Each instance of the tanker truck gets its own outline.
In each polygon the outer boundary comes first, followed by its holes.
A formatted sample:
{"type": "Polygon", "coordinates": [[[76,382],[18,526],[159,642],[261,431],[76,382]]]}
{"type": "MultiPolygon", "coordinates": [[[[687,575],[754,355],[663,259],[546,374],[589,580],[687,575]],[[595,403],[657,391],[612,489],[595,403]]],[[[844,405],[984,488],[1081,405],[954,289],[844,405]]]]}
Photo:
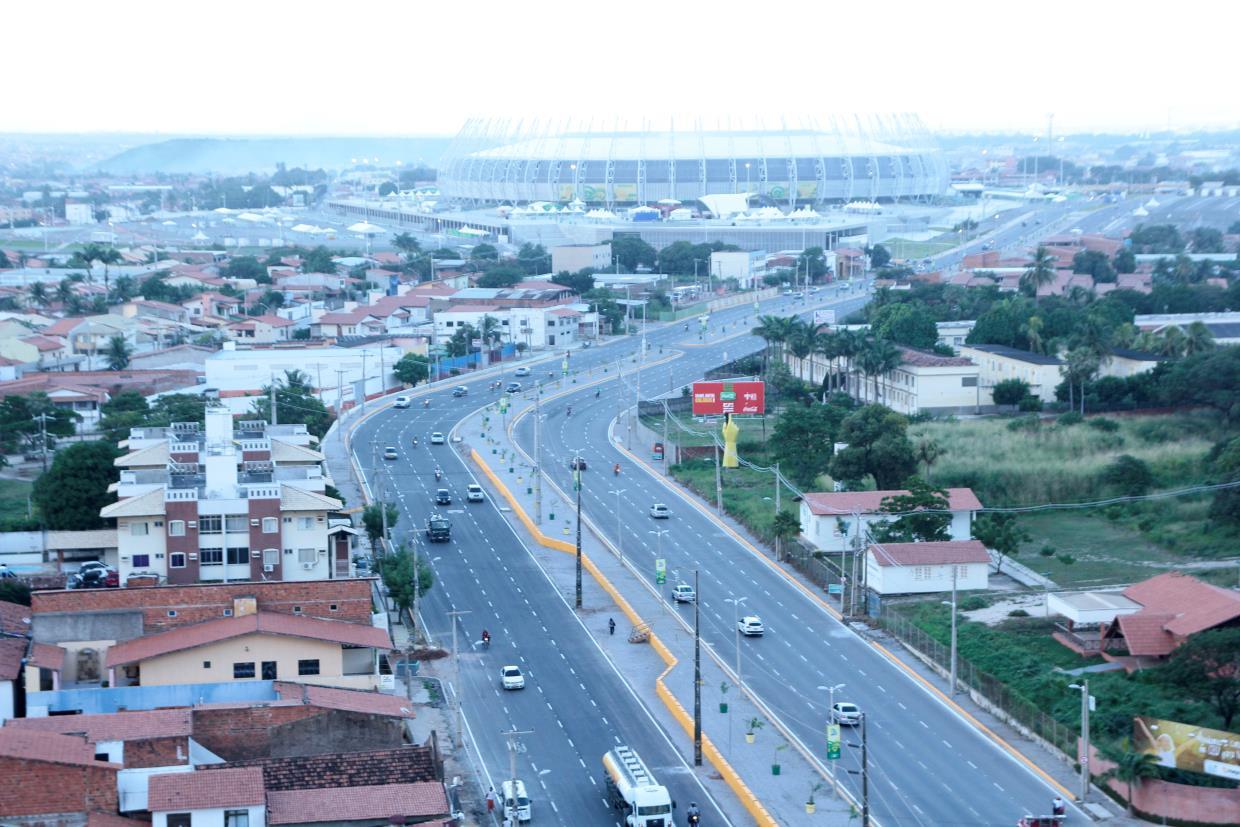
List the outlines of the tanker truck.
{"type": "Polygon", "coordinates": [[[659,784],[636,752],[626,746],[618,745],[603,755],[609,798],[614,809],[623,812],[625,827],[673,827],[672,812],[675,805],[671,800],[667,788],[659,784]]]}

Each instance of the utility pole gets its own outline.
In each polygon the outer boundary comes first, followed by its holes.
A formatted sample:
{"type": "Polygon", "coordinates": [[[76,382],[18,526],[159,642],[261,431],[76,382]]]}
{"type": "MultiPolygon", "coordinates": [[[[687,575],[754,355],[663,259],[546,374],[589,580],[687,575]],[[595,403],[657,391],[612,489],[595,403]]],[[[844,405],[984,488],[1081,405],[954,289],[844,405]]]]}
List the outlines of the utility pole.
{"type": "Polygon", "coordinates": [[[40,424],[40,442],[42,461],[42,469],[45,474],[47,470],[47,449],[46,422],[49,417],[47,413],[41,413],[34,417],[40,424]]]}
{"type": "Polygon", "coordinates": [[[576,492],[576,560],[575,583],[575,606],[579,611],[583,606],[582,583],[582,542],[581,519],[581,498],[582,480],[580,464],[580,453],[576,452],[574,462],[574,472],[576,492]]]}
{"type": "MultiPolygon", "coordinates": [[[[781,484],[779,462],[774,465],[775,475],[775,495],[774,499],[775,507],[775,516],[777,517],[781,511],[781,484]]],[[[776,561],[779,562],[782,560],[781,549],[781,538],[777,533],[775,539],[776,561]]]]}
{"type": "Polygon", "coordinates": [[[862,738],[862,782],[863,786],[862,821],[861,827],[869,827],[869,812],[868,779],[868,766],[867,715],[863,712],[861,716],[862,738]]]}
{"type": "Polygon", "coordinates": [[[387,511],[385,499],[386,493],[386,487],[383,483],[383,473],[376,467],[376,482],[378,483],[379,493],[377,500],[380,510],[382,527],[383,533],[380,539],[379,548],[379,557],[385,556],[387,544],[388,536],[387,511]]]}
{"type": "Polygon", "coordinates": [[[701,673],[700,647],[701,643],[700,632],[700,613],[699,572],[695,570],[694,575],[695,579],[694,588],[695,595],[694,604],[694,668],[695,672],[694,681],[694,766],[702,766],[703,758],[702,746],[701,673]]]}
{"type": "Polygon", "coordinates": [[[951,654],[950,677],[950,693],[954,696],[957,692],[957,586],[958,566],[952,565],[951,628],[951,654]]]}
{"type": "Polygon", "coordinates": [[[716,504],[717,512],[722,517],[723,511],[721,470],[718,441],[714,443],[715,472],[716,504]]]}
{"type": "Polygon", "coordinates": [[[420,580],[418,545],[419,539],[416,530],[411,536],[411,543],[413,562],[413,578],[412,615],[410,627],[410,646],[415,645],[419,618],[418,612],[419,608],[420,580]]]}
{"type": "Polygon", "coordinates": [[[458,745],[464,747],[463,730],[463,712],[461,706],[461,689],[458,646],[457,623],[457,617],[472,613],[468,611],[459,611],[455,610],[447,612],[451,619],[452,631],[452,645],[455,689],[458,745]]]}
{"type": "MultiPolygon", "coordinates": [[[[515,783],[517,778],[516,757],[520,748],[518,740],[520,736],[533,734],[533,730],[522,731],[518,730],[514,728],[500,733],[507,738],[509,754],[509,779],[512,783],[513,796],[516,796],[515,783]]],[[[501,813],[505,818],[508,814],[506,802],[502,802],[501,813]]]]}
{"type": "Polygon", "coordinates": [[[1080,782],[1079,801],[1085,801],[1088,795],[1090,780],[1089,766],[1090,740],[1090,725],[1089,721],[1090,709],[1090,698],[1088,684],[1088,680],[1083,680],[1081,684],[1071,684],[1068,688],[1081,691],[1081,713],[1082,745],[1079,758],[1080,774],[1080,782]]]}
{"type": "Polygon", "coordinates": [[[608,493],[616,494],[616,511],[617,527],[616,540],[617,550],[622,564],[624,560],[622,542],[623,535],[622,530],[621,511],[620,507],[621,503],[620,497],[626,490],[617,488],[617,489],[608,493]]]}
{"type": "Polygon", "coordinates": [[[541,464],[540,466],[541,449],[540,434],[541,429],[540,424],[541,415],[540,411],[541,385],[535,382],[534,450],[533,485],[535,501],[535,521],[537,525],[542,526],[541,464]]]}
{"type": "Polygon", "coordinates": [[[277,383],[274,375],[271,382],[269,395],[270,399],[271,419],[272,426],[278,425],[277,383]]]}

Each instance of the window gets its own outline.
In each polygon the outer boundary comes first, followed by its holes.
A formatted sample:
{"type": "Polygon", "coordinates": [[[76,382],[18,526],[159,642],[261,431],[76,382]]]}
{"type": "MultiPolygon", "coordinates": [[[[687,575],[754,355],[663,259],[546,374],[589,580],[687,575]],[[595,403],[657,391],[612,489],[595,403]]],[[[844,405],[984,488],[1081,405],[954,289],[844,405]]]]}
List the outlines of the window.
{"type": "Polygon", "coordinates": [[[191,827],[191,813],[169,813],[166,817],[166,823],[167,827],[191,827]]]}
{"type": "Polygon", "coordinates": [[[218,534],[222,532],[222,517],[218,515],[204,515],[199,517],[199,534],[218,534]]]}
{"type": "Polygon", "coordinates": [[[110,760],[107,752],[100,753],[95,753],[94,757],[96,761],[102,761],[106,762],[110,760]]]}
{"type": "Polygon", "coordinates": [[[149,533],[149,525],[145,522],[135,522],[130,524],[130,528],[131,536],[147,536],[149,533]]]}
{"type": "Polygon", "coordinates": [[[145,568],[150,566],[150,554],[134,554],[132,557],[132,566],[135,568],[145,568]]]}
{"type": "Polygon", "coordinates": [[[168,530],[167,532],[169,536],[185,536],[185,521],[181,520],[173,520],[168,522],[168,530]]]}
{"type": "Polygon", "coordinates": [[[261,666],[263,680],[277,680],[277,663],[274,661],[263,661],[261,666]]]}
{"type": "Polygon", "coordinates": [[[317,551],[313,548],[300,548],[298,551],[298,561],[304,564],[308,563],[313,564],[317,562],[317,551]]]}
{"type": "Polygon", "coordinates": [[[200,565],[221,565],[223,561],[223,549],[218,548],[212,549],[200,549],[200,565]]]}
{"type": "Polygon", "coordinates": [[[313,517],[297,517],[297,527],[302,530],[312,530],[314,526],[314,521],[313,517]]]}
{"type": "Polygon", "coordinates": [[[230,608],[224,608],[222,612],[224,617],[233,617],[233,610],[230,608]]]}
{"type": "Polygon", "coordinates": [[[278,518],[274,517],[264,517],[262,520],[262,533],[277,533],[279,529],[279,525],[278,518]]]}
{"type": "Polygon", "coordinates": [[[255,662],[235,662],[233,665],[233,675],[235,679],[253,678],[255,675],[255,662]]]}
{"type": "Polygon", "coordinates": [[[211,667],[211,663],[213,663],[209,660],[205,660],[201,663],[203,663],[203,667],[202,668],[206,669],[210,669],[211,667]]]}
{"type": "Polygon", "coordinates": [[[174,552],[169,555],[169,565],[173,568],[184,568],[186,565],[186,555],[182,552],[174,552]]]}
{"type": "Polygon", "coordinates": [[[227,564],[234,565],[248,564],[250,551],[248,547],[229,547],[227,550],[227,564]]]}
{"type": "Polygon", "coordinates": [[[279,550],[271,548],[263,550],[263,560],[264,566],[274,566],[280,563],[279,550]]]}
{"type": "Polygon", "coordinates": [[[299,676],[314,676],[320,674],[320,661],[317,659],[304,659],[298,661],[298,672],[299,676]]]}
{"type": "Polygon", "coordinates": [[[292,610],[293,614],[300,615],[302,612],[302,607],[297,605],[293,605],[292,610]]]}
{"type": "Polygon", "coordinates": [[[978,383],[978,377],[974,376],[975,377],[961,377],[961,383],[962,387],[976,387],[978,383]]]}
{"type": "Polygon", "coordinates": [[[248,518],[244,515],[229,515],[225,517],[225,531],[231,533],[241,533],[248,532],[248,518]]]}
{"type": "Polygon", "coordinates": [[[167,610],[167,616],[170,618],[175,618],[177,615],[177,611],[175,610],[167,610]]]}
{"type": "Polygon", "coordinates": [[[337,611],[338,607],[335,603],[329,605],[329,610],[332,611],[337,611]]]}
{"type": "Polygon", "coordinates": [[[224,827],[249,827],[249,823],[248,818],[249,814],[248,810],[226,810],[224,816],[224,827]]]}
{"type": "Polygon", "coordinates": [[[913,569],[914,579],[917,580],[927,580],[931,579],[932,573],[932,568],[927,566],[918,566],[913,569]]]}

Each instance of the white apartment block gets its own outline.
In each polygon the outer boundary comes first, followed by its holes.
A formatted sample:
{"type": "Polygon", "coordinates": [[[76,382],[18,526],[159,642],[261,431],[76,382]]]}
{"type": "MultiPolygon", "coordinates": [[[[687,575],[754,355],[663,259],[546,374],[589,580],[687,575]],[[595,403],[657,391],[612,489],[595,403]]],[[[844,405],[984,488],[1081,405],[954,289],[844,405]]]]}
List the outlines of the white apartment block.
{"type": "Polygon", "coordinates": [[[118,574],[123,585],[131,575],[152,575],[173,584],[251,580],[312,580],[349,577],[352,527],[329,524],[328,514],[342,507],[339,501],[324,495],[323,455],[311,447],[311,438],[303,425],[273,426],[261,421],[234,423],[229,409],[219,406],[207,409],[205,428],[195,423],[176,423],[168,428],[133,428],[125,444],[130,452],[114,461],[122,470],[115,488],[119,500],[101,509],[101,516],[117,520],[118,574]]]}

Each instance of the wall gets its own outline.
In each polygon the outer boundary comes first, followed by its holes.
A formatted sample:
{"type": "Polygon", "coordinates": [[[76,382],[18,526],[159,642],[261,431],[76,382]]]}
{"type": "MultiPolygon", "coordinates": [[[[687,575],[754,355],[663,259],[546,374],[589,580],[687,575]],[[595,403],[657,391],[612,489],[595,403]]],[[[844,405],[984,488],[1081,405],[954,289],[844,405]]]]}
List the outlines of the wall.
{"type": "Polygon", "coordinates": [[[53,763],[4,757],[0,757],[0,815],[15,816],[60,813],[77,813],[93,810],[115,812],[118,806],[116,768],[102,765],[97,767],[53,763]]]}
{"type": "MultiPolygon", "coordinates": [[[[1205,788],[1172,783],[1155,778],[1134,785],[1132,805],[1144,816],[1164,817],[1209,824],[1231,825],[1240,824],[1240,789],[1205,788]]],[[[1091,773],[1096,781],[1102,775],[1116,765],[1100,755],[1091,744],[1090,754],[1091,773]]],[[[1123,799],[1127,799],[1127,784],[1111,778],[1105,783],[1123,799]]]]}
{"type": "MultiPolygon", "coordinates": [[[[225,827],[225,808],[211,808],[192,810],[191,823],[193,827],[225,827]]],[[[266,824],[265,819],[265,806],[260,805],[246,807],[242,806],[226,808],[230,810],[248,810],[248,824],[252,827],[262,827],[266,824]]],[[[152,814],[151,827],[167,827],[167,813],[157,812],[152,814]]]]}
{"type": "Polygon", "coordinates": [[[15,717],[15,682],[7,679],[0,682],[0,727],[6,721],[15,717]]]}
{"type": "Polygon", "coordinates": [[[401,747],[404,743],[405,728],[403,719],[309,706],[250,707],[223,709],[195,709],[194,714],[194,737],[198,743],[230,762],[267,758],[317,755],[357,751],[361,745],[374,750],[401,747]]]}
{"type": "Polygon", "coordinates": [[[104,640],[110,642],[128,640],[143,636],[142,614],[137,611],[114,611],[103,614],[66,613],[42,614],[36,612],[31,618],[32,635],[36,642],[54,644],[75,641],[104,640]]]}
{"type": "Polygon", "coordinates": [[[141,768],[185,765],[189,763],[189,753],[188,736],[176,736],[172,737],[127,741],[123,743],[123,763],[126,768],[141,768]]]}
{"type": "Polygon", "coordinates": [[[281,552],[283,575],[285,580],[323,579],[329,576],[326,552],[328,545],[326,513],[321,511],[315,512],[290,512],[286,511],[281,514],[282,541],[281,552]],[[300,549],[315,549],[314,566],[309,572],[301,567],[300,549]],[[303,519],[310,519],[310,528],[301,528],[300,524],[303,519]],[[291,549],[291,554],[283,553],[291,549]]]}
{"type": "MultiPolygon", "coordinates": [[[[813,515],[806,503],[802,502],[800,506],[800,522],[803,536],[810,544],[823,551],[838,551],[850,549],[852,540],[858,531],[852,515],[813,515]],[[836,533],[840,520],[847,525],[847,537],[836,533]]],[[[971,512],[965,511],[953,512],[948,529],[951,540],[971,540],[971,512]]],[[[864,514],[859,516],[863,527],[862,533],[875,523],[887,519],[882,515],[868,515],[864,514]]]]}
{"type": "Polygon", "coordinates": [[[122,585],[132,571],[155,571],[161,574],[166,573],[165,518],[161,516],[146,517],[117,520],[119,575],[122,585]],[[146,555],[146,563],[135,559],[135,555],[146,555]],[[147,532],[135,535],[134,530],[147,532]]]}
{"type": "MultiPolygon", "coordinates": [[[[952,583],[951,572],[952,566],[946,565],[932,566],[930,579],[917,579],[914,566],[880,566],[874,561],[872,552],[867,554],[866,585],[880,594],[914,594],[947,592],[951,590],[952,583]]],[[[957,576],[957,591],[986,589],[988,584],[988,565],[983,563],[961,565],[962,573],[957,576]]]]}
{"type": "Polygon", "coordinates": [[[28,716],[40,717],[52,712],[78,711],[84,714],[98,714],[129,710],[146,710],[159,708],[192,706],[199,703],[268,702],[279,700],[272,681],[230,681],[222,683],[207,683],[158,686],[68,689],[27,693],[28,716]]]}
{"type": "Polygon", "coordinates": [[[145,686],[184,683],[188,681],[221,682],[233,680],[233,663],[238,662],[254,662],[256,679],[271,679],[262,677],[261,666],[262,661],[274,661],[278,664],[275,679],[283,680],[317,682],[321,678],[334,678],[343,675],[342,648],[339,643],[273,635],[252,634],[144,660],[141,664],[141,684],[145,686]],[[298,659],[319,659],[320,673],[312,678],[298,676],[298,659]],[[204,661],[212,665],[204,669],[204,661]]]}

